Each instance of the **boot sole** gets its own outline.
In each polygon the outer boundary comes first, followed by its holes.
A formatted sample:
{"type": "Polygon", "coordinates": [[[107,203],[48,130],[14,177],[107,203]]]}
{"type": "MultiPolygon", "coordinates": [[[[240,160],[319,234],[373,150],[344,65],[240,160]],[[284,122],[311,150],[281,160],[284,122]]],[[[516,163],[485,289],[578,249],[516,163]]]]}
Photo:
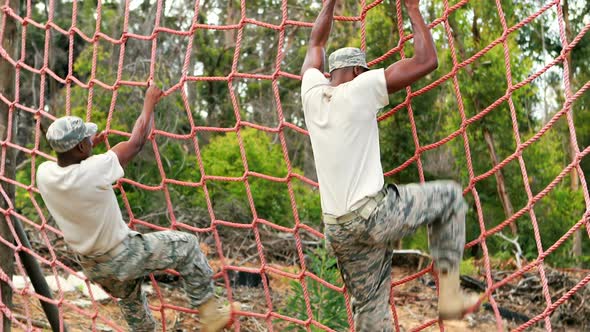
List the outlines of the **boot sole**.
{"type": "Polygon", "coordinates": [[[460,312],[453,311],[451,312],[444,312],[439,311],[439,320],[458,320],[462,319],[467,315],[479,311],[481,304],[478,304],[479,297],[473,294],[469,295],[464,299],[467,303],[464,302],[463,306],[463,310],[460,312]]]}
{"type": "Polygon", "coordinates": [[[214,325],[210,324],[207,326],[202,326],[201,324],[201,331],[204,332],[216,332],[220,331],[229,326],[233,323],[233,318],[231,314],[231,311],[237,311],[241,310],[241,303],[237,302],[233,302],[231,306],[233,310],[227,312],[230,316],[226,320],[225,318],[223,323],[219,322],[213,323],[214,325]]]}

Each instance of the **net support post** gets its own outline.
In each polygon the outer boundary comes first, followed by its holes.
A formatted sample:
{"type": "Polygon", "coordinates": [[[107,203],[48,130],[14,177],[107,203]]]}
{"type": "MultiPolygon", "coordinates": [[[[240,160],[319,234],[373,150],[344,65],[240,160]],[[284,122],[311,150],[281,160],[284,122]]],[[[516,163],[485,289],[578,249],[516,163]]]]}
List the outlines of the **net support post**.
{"type": "MultiPolygon", "coordinates": [[[[19,250],[19,256],[35,290],[35,292],[49,299],[52,299],[52,295],[51,290],[35,257],[23,250],[19,250]]],[[[61,321],[57,305],[46,301],[40,300],[41,305],[51,327],[54,332],[62,331],[67,332],[65,321],[61,327],[59,322],[61,321]]],[[[15,218],[14,223],[14,227],[18,237],[23,247],[32,250],[30,243],[21,222],[15,218]]]]}
{"type": "MultiPolygon", "coordinates": [[[[17,31],[16,21],[8,17],[3,17],[5,6],[8,6],[13,11],[17,12],[20,5],[20,0],[2,1],[0,15],[0,24],[4,23],[0,30],[4,31],[0,39],[0,44],[7,53],[14,57],[18,50],[17,31]]],[[[4,241],[0,246],[0,267],[9,281],[12,277],[14,272],[14,267],[15,255],[12,247],[3,243],[13,243],[14,238],[9,225],[10,220],[10,216],[6,216],[0,220],[0,236],[4,241]]],[[[13,101],[15,97],[15,70],[9,62],[0,57],[0,94],[13,101]]],[[[14,107],[0,101],[0,139],[2,142],[6,141],[9,130],[8,126],[10,117],[14,107]]],[[[10,150],[6,151],[7,146],[3,145],[0,152],[5,152],[6,154],[5,166],[3,176],[11,179],[15,179],[15,169],[16,157],[14,151],[10,150]]],[[[0,280],[0,303],[10,312],[12,305],[13,290],[5,280],[0,280]]],[[[2,311],[0,311],[0,331],[11,332],[11,319],[2,311]]],[[[14,186],[8,183],[3,181],[0,185],[10,200],[14,202],[15,192],[14,186]]],[[[0,199],[0,207],[7,209],[11,204],[4,199],[0,199]]]]}

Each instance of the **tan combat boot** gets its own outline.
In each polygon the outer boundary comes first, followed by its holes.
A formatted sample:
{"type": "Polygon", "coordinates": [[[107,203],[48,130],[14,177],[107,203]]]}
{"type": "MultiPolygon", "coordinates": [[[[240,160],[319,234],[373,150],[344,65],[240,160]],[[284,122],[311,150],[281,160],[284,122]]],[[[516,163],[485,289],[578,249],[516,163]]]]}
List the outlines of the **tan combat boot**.
{"type": "MultiPolygon", "coordinates": [[[[201,331],[204,332],[217,332],[222,330],[231,320],[231,314],[230,305],[219,300],[213,297],[198,307],[200,319],[201,331]]],[[[240,310],[241,306],[239,302],[234,302],[231,307],[233,311],[240,310]]]]}
{"type": "Polygon", "coordinates": [[[451,271],[439,273],[439,294],[438,303],[439,319],[444,320],[462,319],[467,312],[478,302],[478,296],[474,294],[467,294],[461,291],[460,287],[459,270],[453,270],[451,271]]]}

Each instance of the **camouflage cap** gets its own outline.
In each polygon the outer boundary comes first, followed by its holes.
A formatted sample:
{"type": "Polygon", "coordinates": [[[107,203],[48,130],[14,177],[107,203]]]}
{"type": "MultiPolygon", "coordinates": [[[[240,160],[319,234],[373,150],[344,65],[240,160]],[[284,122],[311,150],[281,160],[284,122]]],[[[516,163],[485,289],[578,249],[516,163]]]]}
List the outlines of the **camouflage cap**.
{"type": "Polygon", "coordinates": [[[358,48],[350,47],[345,47],[337,50],[330,54],[328,62],[329,64],[329,72],[338,69],[348,67],[360,66],[369,69],[366,62],[365,53],[358,48]]]}
{"type": "Polygon", "coordinates": [[[54,121],[49,127],[46,134],[46,137],[53,150],[59,153],[66,152],[73,148],[85,138],[90,137],[96,134],[98,128],[96,124],[90,122],[86,123],[80,118],[75,116],[64,116],[54,121]]]}

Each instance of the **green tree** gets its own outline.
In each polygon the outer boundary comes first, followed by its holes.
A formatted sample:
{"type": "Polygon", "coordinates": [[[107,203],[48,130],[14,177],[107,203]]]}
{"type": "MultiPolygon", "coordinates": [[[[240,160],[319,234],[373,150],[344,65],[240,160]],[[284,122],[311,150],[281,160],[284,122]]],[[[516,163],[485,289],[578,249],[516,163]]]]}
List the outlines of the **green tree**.
{"type": "MultiPolygon", "coordinates": [[[[247,128],[239,131],[239,136],[243,143],[248,171],[281,179],[287,179],[291,184],[297,206],[299,218],[307,224],[318,226],[321,216],[318,192],[309,186],[293,178],[287,178],[288,170],[280,146],[272,142],[270,138],[266,133],[256,130],[247,128]]],[[[294,218],[287,184],[263,179],[254,175],[248,175],[247,179],[257,216],[277,224],[290,227],[294,226],[294,218]]],[[[239,179],[246,173],[240,150],[240,141],[236,133],[227,133],[222,136],[214,137],[202,151],[205,174],[212,176],[232,177],[239,179]]],[[[248,200],[248,195],[245,183],[238,181],[231,181],[207,180],[207,186],[217,218],[247,222],[252,221],[252,214],[248,200]]],[[[301,170],[293,168],[291,172],[301,174],[301,170]]]]}

